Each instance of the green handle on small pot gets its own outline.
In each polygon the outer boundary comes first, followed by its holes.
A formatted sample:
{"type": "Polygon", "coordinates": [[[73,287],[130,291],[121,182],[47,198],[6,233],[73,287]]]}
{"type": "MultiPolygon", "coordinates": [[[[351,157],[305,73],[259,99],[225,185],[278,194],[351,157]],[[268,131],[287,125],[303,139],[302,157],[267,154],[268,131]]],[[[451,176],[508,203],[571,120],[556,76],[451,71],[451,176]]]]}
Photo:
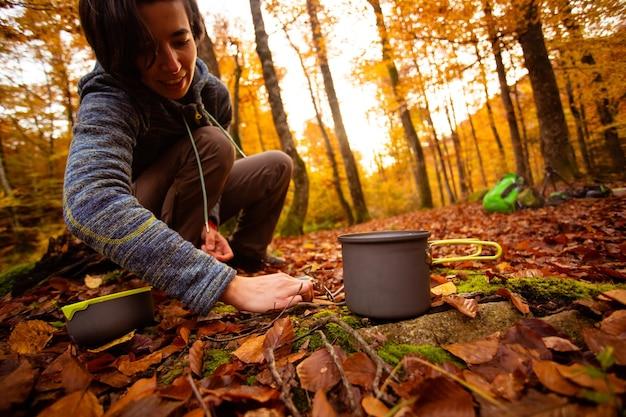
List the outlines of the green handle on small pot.
{"type": "Polygon", "coordinates": [[[471,255],[459,256],[455,257],[437,258],[433,259],[431,263],[433,265],[448,262],[456,262],[470,260],[494,260],[499,258],[502,254],[502,248],[498,243],[491,241],[484,241],[473,238],[466,238],[462,239],[455,239],[437,240],[429,242],[430,246],[440,245],[438,246],[468,244],[477,246],[477,251],[471,255]],[[496,255],[481,255],[483,246],[491,246],[496,248],[496,255]]]}

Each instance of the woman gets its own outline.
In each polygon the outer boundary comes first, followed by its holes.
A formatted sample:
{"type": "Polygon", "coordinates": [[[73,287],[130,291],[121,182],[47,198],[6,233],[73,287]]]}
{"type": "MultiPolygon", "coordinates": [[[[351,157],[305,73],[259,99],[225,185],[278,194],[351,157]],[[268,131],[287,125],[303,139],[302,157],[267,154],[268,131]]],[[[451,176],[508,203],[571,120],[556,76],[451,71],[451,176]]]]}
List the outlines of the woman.
{"type": "Polygon", "coordinates": [[[195,0],[79,0],[81,25],[98,61],[94,70],[79,82],[81,101],[67,163],[64,187],[64,216],[70,231],[96,250],[184,303],[196,313],[205,314],[218,299],[245,311],[262,312],[302,301],[302,294],[312,294],[312,284],[281,273],[250,278],[237,275],[234,269],[222,262],[229,262],[253,269],[261,268],[266,260],[266,251],[282,207],[291,175],[291,160],[282,152],[272,151],[235,161],[233,148],[224,130],[230,122],[231,112],[228,92],[221,82],[208,73],[206,65],[197,58],[196,44],[204,35],[204,27],[195,0]],[[237,229],[229,243],[217,230],[218,221],[240,215],[237,229]]]}

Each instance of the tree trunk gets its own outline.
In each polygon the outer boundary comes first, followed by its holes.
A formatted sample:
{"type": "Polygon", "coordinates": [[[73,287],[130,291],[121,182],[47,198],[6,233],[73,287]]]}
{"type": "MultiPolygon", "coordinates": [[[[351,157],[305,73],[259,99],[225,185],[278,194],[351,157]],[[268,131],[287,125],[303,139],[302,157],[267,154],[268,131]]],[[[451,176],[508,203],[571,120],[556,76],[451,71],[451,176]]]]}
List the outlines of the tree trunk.
{"type": "Polygon", "coordinates": [[[485,0],[483,4],[488,29],[497,71],[501,93],[501,97],[505,110],[510,133],[513,151],[516,163],[516,170],[519,175],[523,176],[526,180],[530,180],[530,170],[527,162],[524,157],[523,149],[514,109],[506,76],[506,71],[503,62],[500,44],[493,19],[491,6],[489,0],[485,0]]]}
{"type": "Polygon", "coordinates": [[[242,73],[243,71],[240,59],[240,54],[239,43],[235,43],[236,49],[236,53],[234,57],[235,62],[233,94],[233,121],[230,127],[230,131],[234,141],[241,150],[243,150],[240,137],[240,85],[242,73]]]}
{"type": "Polygon", "coordinates": [[[284,32],[291,46],[297,54],[303,73],[305,76],[309,93],[316,117],[317,123],[323,138],[327,157],[332,170],[333,178],[333,185],[340,204],[344,212],[349,225],[353,225],[355,221],[351,208],[345,197],[341,187],[339,171],[331,141],[325,126],[319,106],[315,96],[314,89],[301,52],[297,46],[293,42],[288,32],[287,28],[283,26],[284,32]]]}
{"type": "Polygon", "coordinates": [[[400,91],[399,86],[400,82],[398,72],[393,59],[392,52],[379,0],[368,0],[369,4],[373,7],[376,17],[376,22],[382,46],[382,56],[389,75],[395,99],[398,104],[405,137],[409,145],[413,151],[416,159],[416,168],[414,174],[420,200],[419,203],[420,207],[427,207],[429,208],[433,206],[431,190],[426,169],[424,153],[411,118],[409,110],[405,99],[400,91]]]}
{"type": "Polygon", "coordinates": [[[261,127],[261,121],[258,107],[258,103],[256,95],[251,95],[251,105],[253,109],[255,120],[255,125],[258,139],[260,147],[262,152],[266,152],[266,149],[263,137],[263,131],[261,127]]]}
{"type": "Polygon", "coordinates": [[[214,44],[212,40],[209,35],[205,32],[204,36],[202,40],[198,46],[198,55],[206,64],[210,72],[216,77],[221,78],[221,72],[220,74],[219,64],[215,53],[214,44]]]}
{"type": "Polygon", "coordinates": [[[531,84],[539,122],[543,156],[545,166],[556,170],[564,179],[571,181],[578,175],[578,171],[572,148],[569,142],[569,136],[555,75],[548,56],[537,6],[533,0],[527,4],[526,17],[527,25],[519,35],[518,39],[522,47],[525,63],[531,84]]]}
{"type": "Polygon", "coordinates": [[[256,50],[262,65],[264,81],[267,90],[275,128],[279,137],[283,150],[291,157],[294,163],[294,180],[295,186],[293,198],[288,214],[281,231],[285,235],[298,235],[303,233],[303,226],[308,206],[309,192],[309,183],[305,165],[298,153],[288,125],[281,96],[279,84],[268,43],[268,36],[265,30],[261,9],[260,0],[250,0],[250,5],[255,32],[256,50]]]}
{"type": "Polygon", "coordinates": [[[335,129],[335,134],[339,143],[340,149],[344,163],[346,174],[351,195],[353,202],[356,222],[359,223],[366,221],[370,218],[367,208],[355,159],[350,147],[333,81],[328,61],[325,41],[317,15],[319,7],[319,0],[307,0],[306,3],[312,35],[313,42],[324,83],[325,89],[333,120],[335,129]]]}
{"type": "Polygon", "coordinates": [[[475,53],[478,61],[481,78],[481,82],[485,95],[486,103],[485,101],[489,124],[498,148],[499,157],[500,175],[504,174],[507,169],[506,159],[503,144],[496,126],[492,107],[491,105],[486,74],[478,46],[477,42],[474,44],[475,48],[475,53]]]}
{"type": "Polygon", "coordinates": [[[566,89],[570,111],[575,121],[576,129],[576,135],[582,158],[585,165],[585,168],[588,174],[592,174],[592,167],[586,142],[582,118],[580,110],[578,108],[574,95],[573,87],[569,73],[566,69],[564,73],[566,84],[566,89]]]}
{"type": "Polygon", "coordinates": [[[461,140],[458,131],[458,126],[456,122],[456,117],[454,114],[453,105],[448,95],[448,101],[448,105],[444,103],[445,112],[451,132],[451,136],[455,153],[457,169],[459,180],[461,197],[464,198],[468,192],[468,188],[466,174],[462,156],[461,140]],[[452,120],[451,117],[451,112],[452,114],[452,120]]]}

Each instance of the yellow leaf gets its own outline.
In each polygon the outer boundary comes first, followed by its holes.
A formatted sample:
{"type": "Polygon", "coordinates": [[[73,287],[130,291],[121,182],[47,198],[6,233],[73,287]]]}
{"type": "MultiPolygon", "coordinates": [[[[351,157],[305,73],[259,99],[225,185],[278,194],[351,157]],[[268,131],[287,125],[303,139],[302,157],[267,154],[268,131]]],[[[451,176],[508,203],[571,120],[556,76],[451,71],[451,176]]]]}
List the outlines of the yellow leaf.
{"type": "Polygon", "coordinates": [[[103,281],[102,277],[100,276],[96,276],[86,275],[84,279],[84,282],[86,286],[90,289],[95,289],[99,288],[103,281]]]}
{"type": "Polygon", "coordinates": [[[136,330],[132,330],[132,331],[121,337],[105,344],[99,347],[92,349],[87,349],[88,352],[93,353],[99,353],[109,349],[113,347],[124,343],[130,340],[134,337],[135,333],[136,330]]]}
{"type": "Polygon", "coordinates": [[[456,285],[452,282],[448,282],[443,284],[435,286],[436,287],[431,288],[431,292],[436,295],[446,296],[447,295],[456,294],[457,290],[456,285]]]}
{"type": "Polygon", "coordinates": [[[80,390],[70,394],[57,401],[42,411],[37,417],[63,417],[70,416],[93,417],[99,417],[103,415],[104,411],[96,396],[90,391],[84,391],[80,390]]]}
{"type": "Polygon", "coordinates": [[[261,364],[264,360],[264,350],[263,346],[265,339],[266,335],[259,335],[261,336],[252,337],[248,339],[236,350],[233,353],[237,358],[243,362],[248,364],[252,363],[256,363],[261,364]]]}
{"type": "Polygon", "coordinates": [[[362,399],[361,404],[363,408],[367,414],[376,417],[386,417],[389,413],[390,410],[382,402],[371,395],[367,395],[362,399]]]}
{"type": "Polygon", "coordinates": [[[42,351],[50,339],[55,331],[55,328],[43,321],[39,320],[32,320],[18,323],[9,337],[9,345],[11,350],[19,354],[30,355],[38,353],[42,351]]]}

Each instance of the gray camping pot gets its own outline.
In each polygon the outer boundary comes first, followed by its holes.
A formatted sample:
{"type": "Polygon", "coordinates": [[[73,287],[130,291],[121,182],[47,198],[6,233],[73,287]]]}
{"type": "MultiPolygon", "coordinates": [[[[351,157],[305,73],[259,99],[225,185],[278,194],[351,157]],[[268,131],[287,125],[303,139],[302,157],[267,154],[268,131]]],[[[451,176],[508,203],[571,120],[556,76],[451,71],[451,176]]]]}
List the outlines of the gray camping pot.
{"type": "Polygon", "coordinates": [[[343,267],[343,276],[347,305],[354,313],[369,317],[383,319],[399,319],[415,317],[425,312],[430,306],[430,266],[437,263],[471,260],[490,260],[499,258],[503,250],[496,242],[483,241],[476,239],[456,239],[428,241],[430,233],[426,231],[380,231],[364,233],[345,234],[338,237],[342,245],[343,267]],[[430,248],[436,245],[471,245],[477,248],[476,252],[469,255],[431,259],[430,248]],[[496,247],[496,255],[481,255],[483,245],[496,247]]]}

